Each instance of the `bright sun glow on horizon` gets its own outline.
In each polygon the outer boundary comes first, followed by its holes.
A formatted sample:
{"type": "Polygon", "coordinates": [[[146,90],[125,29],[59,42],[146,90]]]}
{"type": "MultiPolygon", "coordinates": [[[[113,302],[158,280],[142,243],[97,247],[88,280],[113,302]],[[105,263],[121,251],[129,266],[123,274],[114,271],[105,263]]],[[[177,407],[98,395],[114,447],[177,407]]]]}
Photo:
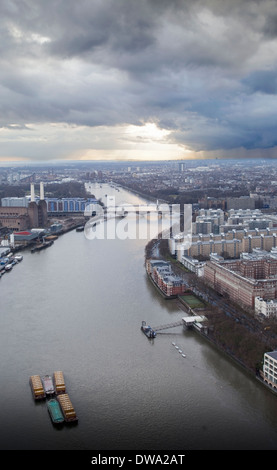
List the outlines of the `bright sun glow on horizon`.
{"type": "Polygon", "coordinates": [[[129,125],[126,128],[126,135],[128,135],[131,137],[148,139],[152,141],[158,141],[162,140],[171,133],[170,131],[163,129],[159,128],[155,123],[149,122],[150,123],[145,123],[143,126],[129,125]]]}
{"type": "MultiPolygon", "coordinates": [[[[110,137],[110,143],[114,142],[113,146],[109,148],[92,148],[86,149],[82,156],[78,158],[82,160],[95,160],[99,159],[114,160],[138,160],[142,161],[151,160],[171,160],[191,158],[195,153],[171,141],[170,138],[171,131],[160,128],[153,122],[149,122],[140,126],[136,125],[117,126],[111,130],[110,137]]],[[[102,128],[102,130],[106,130],[109,128],[102,128]]]]}
{"type": "Polygon", "coordinates": [[[130,124],[114,126],[98,126],[92,127],[84,125],[73,125],[66,123],[51,123],[39,124],[29,123],[22,127],[12,126],[1,128],[2,154],[0,158],[0,162],[19,161],[30,161],[73,160],[77,161],[96,160],[136,160],[140,161],[155,160],[173,160],[195,158],[195,153],[176,143],[171,139],[171,130],[160,128],[155,122],[147,122],[141,125],[130,124]]]}
{"type": "Polygon", "coordinates": [[[174,131],[162,128],[154,122],[146,122],[141,125],[130,124],[111,126],[104,125],[100,126],[77,125],[64,122],[60,123],[48,122],[50,123],[27,123],[21,126],[12,124],[0,128],[1,141],[0,158],[1,164],[10,164],[14,162],[36,163],[71,161],[133,161],[198,160],[216,158],[261,158],[277,158],[277,147],[265,150],[261,155],[260,149],[255,149],[248,152],[243,148],[232,149],[223,151],[219,149],[211,151],[205,150],[194,151],[175,141],[174,131]]]}

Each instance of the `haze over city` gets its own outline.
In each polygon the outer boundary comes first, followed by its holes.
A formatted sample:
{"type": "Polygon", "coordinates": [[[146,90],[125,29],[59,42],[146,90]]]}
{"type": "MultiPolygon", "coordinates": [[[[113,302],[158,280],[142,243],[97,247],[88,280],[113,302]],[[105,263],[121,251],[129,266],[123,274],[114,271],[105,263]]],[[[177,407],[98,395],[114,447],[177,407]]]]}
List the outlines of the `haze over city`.
{"type": "Polygon", "coordinates": [[[212,158],[276,158],[276,60],[277,4],[275,0],[256,1],[234,0],[192,0],[142,0],[71,1],[11,0],[1,3],[0,118],[1,162],[30,161],[131,159],[146,160],[212,158]]]}

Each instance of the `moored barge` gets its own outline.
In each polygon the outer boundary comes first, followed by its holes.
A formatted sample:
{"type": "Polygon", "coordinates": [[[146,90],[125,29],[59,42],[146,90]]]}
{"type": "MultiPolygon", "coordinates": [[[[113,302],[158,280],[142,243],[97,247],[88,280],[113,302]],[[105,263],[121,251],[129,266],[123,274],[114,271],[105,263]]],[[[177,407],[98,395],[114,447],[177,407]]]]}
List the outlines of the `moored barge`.
{"type": "Polygon", "coordinates": [[[52,246],[54,242],[52,239],[51,241],[49,241],[39,244],[35,245],[32,249],[31,247],[31,252],[33,253],[37,251],[40,251],[47,248],[48,247],[52,246]]]}
{"type": "Polygon", "coordinates": [[[61,394],[57,397],[59,404],[60,404],[63,415],[66,422],[77,422],[78,420],[75,410],[69,397],[68,394],[61,394]]]}
{"type": "Polygon", "coordinates": [[[60,424],[64,422],[64,418],[58,401],[55,399],[50,399],[47,403],[47,408],[50,415],[51,419],[54,424],[60,424]]]}
{"type": "Polygon", "coordinates": [[[46,375],[41,378],[42,380],[43,385],[46,395],[52,395],[56,392],[55,391],[52,378],[50,375],[46,375]]]}
{"type": "Polygon", "coordinates": [[[54,374],[54,385],[55,391],[57,395],[66,393],[66,389],[63,372],[61,371],[55,371],[54,374]]]}
{"type": "Polygon", "coordinates": [[[43,386],[41,379],[39,375],[34,375],[30,377],[30,384],[33,396],[35,400],[41,400],[47,397],[44,389],[43,386]]]}
{"type": "Polygon", "coordinates": [[[143,321],[141,327],[141,329],[146,336],[150,339],[154,338],[156,337],[156,333],[148,324],[147,326],[145,321],[143,321]]]}

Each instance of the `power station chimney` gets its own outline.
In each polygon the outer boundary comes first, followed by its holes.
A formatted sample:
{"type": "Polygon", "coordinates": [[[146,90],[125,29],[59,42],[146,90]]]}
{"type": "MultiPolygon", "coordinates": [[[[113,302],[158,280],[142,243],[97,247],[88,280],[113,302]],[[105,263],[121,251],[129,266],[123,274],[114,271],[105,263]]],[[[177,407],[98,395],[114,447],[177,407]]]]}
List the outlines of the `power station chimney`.
{"type": "Polygon", "coordinates": [[[44,200],[44,183],[42,182],[40,182],[40,200],[44,200]]]}
{"type": "Polygon", "coordinates": [[[31,202],[35,202],[35,194],[34,183],[31,183],[31,202]]]}

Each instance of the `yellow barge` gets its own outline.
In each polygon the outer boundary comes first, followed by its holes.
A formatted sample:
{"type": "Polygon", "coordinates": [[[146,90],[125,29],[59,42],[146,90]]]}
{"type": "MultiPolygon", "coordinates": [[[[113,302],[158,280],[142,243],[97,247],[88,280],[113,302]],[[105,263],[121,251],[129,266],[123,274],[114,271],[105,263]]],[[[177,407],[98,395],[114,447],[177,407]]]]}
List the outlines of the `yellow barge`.
{"type": "Polygon", "coordinates": [[[35,400],[40,400],[45,398],[46,396],[46,395],[41,379],[39,375],[32,375],[30,378],[30,383],[33,396],[35,400]]]}
{"type": "Polygon", "coordinates": [[[69,398],[68,394],[59,394],[57,398],[61,408],[64,418],[66,422],[74,422],[78,421],[78,417],[77,416],[74,408],[70,399],[69,398]]]}
{"type": "Polygon", "coordinates": [[[55,371],[54,374],[54,384],[55,390],[57,395],[66,393],[66,389],[63,372],[61,371],[55,371]]]}

